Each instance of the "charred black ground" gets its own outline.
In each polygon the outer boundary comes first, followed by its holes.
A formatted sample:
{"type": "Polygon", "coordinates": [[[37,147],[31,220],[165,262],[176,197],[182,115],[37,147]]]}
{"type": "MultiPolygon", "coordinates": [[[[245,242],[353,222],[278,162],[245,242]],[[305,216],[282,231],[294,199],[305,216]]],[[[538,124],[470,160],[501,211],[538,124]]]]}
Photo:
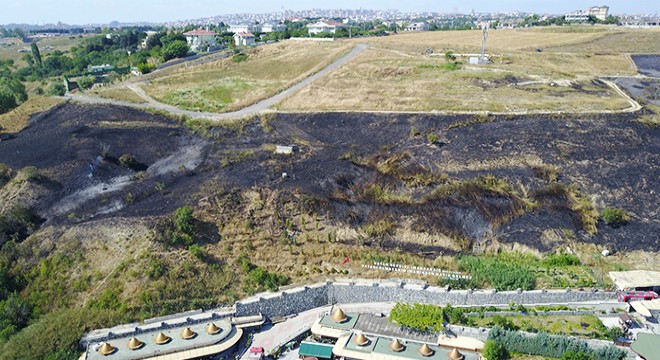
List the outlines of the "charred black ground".
{"type": "Polygon", "coordinates": [[[105,217],[155,217],[172,214],[178,206],[199,204],[209,198],[227,196],[248,189],[269,189],[284,197],[296,196],[312,209],[326,214],[336,223],[361,230],[372,241],[383,247],[401,246],[410,251],[427,251],[430,247],[399,243],[395,231],[404,221],[411,231],[446,235],[464,243],[466,252],[478,244],[496,239],[504,243],[520,243],[546,251],[558,245],[558,241],[539,241],[554,232],[558,238],[603,244],[613,249],[660,250],[658,209],[660,185],[660,135],[658,130],[635,122],[635,115],[614,115],[550,118],[540,116],[520,117],[426,116],[342,113],[304,114],[282,114],[269,118],[249,120],[220,127],[195,126],[195,132],[174,120],[124,107],[65,105],[44,115],[12,139],[0,142],[0,161],[15,171],[33,165],[41,175],[32,179],[29,198],[24,202],[50,223],[82,222],[105,217]],[[612,228],[599,221],[589,228],[589,216],[607,207],[623,208],[632,216],[627,226],[612,228]],[[274,155],[275,145],[296,144],[299,150],[290,155],[274,155]],[[592,208],[581,208],[585,203],[593,204],[592,208]]]}

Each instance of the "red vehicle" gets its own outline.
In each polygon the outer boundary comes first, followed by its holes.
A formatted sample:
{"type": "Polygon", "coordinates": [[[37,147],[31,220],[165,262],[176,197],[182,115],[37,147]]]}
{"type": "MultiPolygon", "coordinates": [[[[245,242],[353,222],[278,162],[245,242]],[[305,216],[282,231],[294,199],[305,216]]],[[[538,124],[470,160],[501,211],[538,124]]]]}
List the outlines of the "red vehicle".
{"type": "Polygon", "coordinates": [[[650,291],[622,291],[618,293],[618,302],[626,302],[638,300],[651,300],[659,298],[659,296],[656,292],[650,291]]]}
{"type": "Polygon", "coordinates": [[[249,351],[248,359],[251,360],[260,360],[264,359],[264,351],[263,347],[252,347],[249,351]]]}

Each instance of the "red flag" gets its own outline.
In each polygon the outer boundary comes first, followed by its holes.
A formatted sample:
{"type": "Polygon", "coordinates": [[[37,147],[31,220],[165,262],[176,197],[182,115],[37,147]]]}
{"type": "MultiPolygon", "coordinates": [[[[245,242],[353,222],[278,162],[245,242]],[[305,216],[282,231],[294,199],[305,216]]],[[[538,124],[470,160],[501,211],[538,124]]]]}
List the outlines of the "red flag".
{"type": "Polygon", "coordinates": [[[349,257],[347,256],[342,263],[342,265],[344,265],[350,261],[349,257]]]}

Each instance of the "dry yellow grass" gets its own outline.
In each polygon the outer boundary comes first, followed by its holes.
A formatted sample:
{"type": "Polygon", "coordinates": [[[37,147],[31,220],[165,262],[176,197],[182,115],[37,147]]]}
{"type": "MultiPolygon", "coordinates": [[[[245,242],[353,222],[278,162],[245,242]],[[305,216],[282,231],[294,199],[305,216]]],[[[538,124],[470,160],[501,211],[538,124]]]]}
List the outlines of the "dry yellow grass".
{"type": "MultiPolygon", "coordinates": [[[[345,110],[368,111],[477,111],[504,112],[539,111],[589,111],[620,110],[629,106],[628,102],[607,86],[590,82],[594,78],[608,73],[627,74],[633,73],[630,63],[625,57],[566,55],[521,52],[485,66],[467,66],[455,71],[446,70],[444,57],[434,57],[403,53],[374,47],[340,69],[326,76],[280,104],[279,109],[286,111],[336,111],[345,110]]],[[[435,33],[444,38],[446,33],[435,33]]]]}
{"type": "Polygon", "coordinates": [[[62,99],[35,95],[31,94],[28,100],[10,112],[0,115],[0,133],[14,133],[20,131],[26,127],[31,116],[36,113],[44,111],[62,102],[62,99]]]}
{"type": "Polygon", "coordinates": [[[87,94],[104,98],[112,99],[134,103],[146,103],[146,101],[130,89],[124,86],[119,86],[115,87],[103,87],[94,89],[86,92],[87,94]]]}
{"type": "Polygon", "coordinates": [[[143,87],[148,94],[159,101],[192,110],[200,110],[221,112],[239,109],[271,96],[318,71],[351,49],[352,45],[345,42],[336,42],[330,43],[287,41],[258,47],[245,51],[248,56],[248,60],[238,63],[229,58],[192,68],[181,68],[170,74],[154,79],[143,87]]]}

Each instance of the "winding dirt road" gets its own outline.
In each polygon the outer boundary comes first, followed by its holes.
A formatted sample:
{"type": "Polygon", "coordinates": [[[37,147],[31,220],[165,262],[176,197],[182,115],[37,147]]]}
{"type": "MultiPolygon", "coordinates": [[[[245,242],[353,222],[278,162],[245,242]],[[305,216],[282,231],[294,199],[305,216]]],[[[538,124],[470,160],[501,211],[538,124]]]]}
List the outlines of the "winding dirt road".
{"type": "Polygon", "coordinates": [[[89,96],[78,94],[65,96],[66,98],[85,103],[96,104],[107,104],[127,106],[141,108],[150,108],[167,111],[172,114],[179,115],[185,115],[194,118],[204,118],[214,120],[221,120],[243,118],[249,117],[267,111],[273,106],[311,83],[321,77],[343,65],[367,49],[369,46],[365,44],[358,44],[350,52],[334,62],[330,64],[320,71],[308,77],[287,89],[269,98],[260,101],[252,105],[237,111],[224,113],[200,112],[181,109],[177,107],[158,102],[152,98],[141,88],[136,84],[128,84],[127,87],[148,103],[136,103],[89,96]]]}
{"type": "MultiPolygon", "coordinates": [[[[193,118],[203,118],[217,121],[224,120],[246,118],[265,112],[276,111],[270,108],[300,90],[319,78],[333,71],[351,60],[370,47],[366,44],[358,44],[350,52],[321,70],[287,89],[269,98],[260,101],[252,105],[237,111],[224,113],[204,112],[187,110],[159,102],[148,95],[138,84],[132,83],[126,84],[127,88],[145,101],[147,103],[136,103],[97,97],[89,96],[83,94],[67,95],[66,98],[79,102],[93,104],[106,104],[126,106],[137,108],[162,110],[174,115],[183,115],[193,118]]],[[[389,113],[422,114],[480,114],[503,115],[537,115],[566,113],[561,111],[554,111],[540,110],[534,111],[498,112],[480,111],[431,111],[427,112],[411,111],[383,111],[389,113]]],[[[590,110],[571,112],[575,114],[603,114],[636,112],[643,107],[623,91],[612,81],[602,80],[611,88],[630,103],[630,107],[618,110],[590,110]]],[[[371,113],[379,113],[382,111],[367,111],[371,113]]]]}

